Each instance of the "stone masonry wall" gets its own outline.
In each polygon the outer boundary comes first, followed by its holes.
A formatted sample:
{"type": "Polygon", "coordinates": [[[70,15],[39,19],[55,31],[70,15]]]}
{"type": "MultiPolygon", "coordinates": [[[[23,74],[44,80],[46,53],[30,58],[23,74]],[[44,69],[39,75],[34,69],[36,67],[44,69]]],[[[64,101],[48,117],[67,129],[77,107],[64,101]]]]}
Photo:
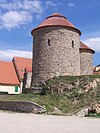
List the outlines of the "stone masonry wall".
{"type": "Polygon", "coordinates": [[[68,28],[64,27],[44,27],[46,28],[38,29],[33,33],[34,38],[33,53],[33,78],[32,76],[33,82],[32,80],[33,84],[37,84],[53,77],[59,76],[63,76],[67,75],[74,76],[80,75],[80,56],[79,49],[80,45],[79,38],[79,34],[73,29],[68,28]]]}
{"type": "Polygon", "coordinates": [[[81,50],[80,53],[80,65],[81,71],[81,75],[92,75],[93,73],[93,53],[88,50],[81,50]]]}
{"type": "Polygon", "coordinates": [[[41,106],[37,104],[32,102],[22,101],[0,101],[0,108],[1,110],[14,111],[20,112],[31,113],[42,113],[47,111],[41,106]]]}
{"type": "Polygon", "coordinates": [[[25,88],[30,88],[31,86],[32,73],[33,72],[27,72],[29,73],[25,73],[24,78],[25,82],[25,86],[24,84],[25,88]]]}

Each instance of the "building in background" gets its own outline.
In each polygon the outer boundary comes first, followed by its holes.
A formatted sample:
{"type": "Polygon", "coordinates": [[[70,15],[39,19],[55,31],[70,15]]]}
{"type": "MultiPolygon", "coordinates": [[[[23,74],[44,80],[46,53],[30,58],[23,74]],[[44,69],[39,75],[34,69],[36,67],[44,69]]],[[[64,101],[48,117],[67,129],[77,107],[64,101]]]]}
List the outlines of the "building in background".
{"type": "Polygon", "coordinates": [[[80,42],[80,71],[81,71],[80,75],[93,75],[93,54],[96,52],[94,50],[90,48],[85,44],[82,42],[80,42]]]}
{"type": "Polygon", "coordinates": [[[20,83],[16,74],[16,72],[12,62],[8,62],[0,61],[0,94],[18,94],[22,93],[22,89],[21,88],[20,83]]]}
{"type": "MultiPolygon", "coordinates": [[[[14,57],[12,61],[13,62],[6,62],[0,61],[0,93],[15,94],[19,94],[23,92],[25,88],[28,89],[37,85],[41,83],[44,83],[45,81],[54,77],[61,76],[69,76],[92,75],[93,73],[93,63],[92,65],[93,59],[93,55],[95,51],[87,46],[87,45],[80,41],[80,37],[81,33],[71,22],[70,23],[66,17],[60,14],[56,13],[55,13],[45,19],[38,27],[32,30],[32,36],[34,37],[33,42],[33,59],[24,58],[20,57],[14,57]]],[[[94,68],[94,72],[100,72],[100,65],[99,65],[94,68]]]]}
{"type": "Polygon", "coordinates": [[[0,61],[0,94],[19,94],[23,92],[23,89],[28,87],[29,88],[31,84],[32,68],[32,59],[25,58],[19,57],[14,57],[12,61],[13,62],[10,62],[0,61]]]}
{"type": "Polygon", "coordinates": [[[33,86],[44,82],[49,79],[54,77],[61,76],[67,76],[67,75],[71,76],[88,75],[92,75],[93,73],[93,66],[92,66],[94,50],[93,50],[81,42],[80,41],[80,37],[81,33],[79,29],[77,29],[71,22],[70,23],[66,17],[58,13],[54,13],[48,17],[37,27],[31,31],[31,33],[33,37],[33,52],[32,77],[32,84],[33,86]]]}
{"type": "Polygon", "coordinates": [[[25,68],[24,78],[23,83],[23,91],[24,93],[24,89],[31,88],[32,75],[32,68],[31,67],[29,68],[25,68]]]}
{"type": "MultiPolygon", "coordinates": [[[[24,81],[24,73],[25,73],[27,68],[31,70],[32,72],[32,59],[19,57],[14,57],[12,61],[15,69],[16,73],[21,85],[21,87],[22,89],[25,85],[26,87],[25,83],[29,82],[27,81],[24,81]],[[23,84],[24,83],[24,86],[23,84]]],[[[26,78],[26,77],[25,75],[25,80],[27,79],[28,80],[28,78],[26,78]]],[[[31,77],[30,76],[30,78],[31,78],[31,77]]],[[[31,84],[31,83],[30,82],[30,84],[31,84]]]]}
{"type": "Polygon", "coordinates": [[[96,74],[100,75],[100,64],[96,66],[95,66],[93,70],[94,76],[96,74]]]}

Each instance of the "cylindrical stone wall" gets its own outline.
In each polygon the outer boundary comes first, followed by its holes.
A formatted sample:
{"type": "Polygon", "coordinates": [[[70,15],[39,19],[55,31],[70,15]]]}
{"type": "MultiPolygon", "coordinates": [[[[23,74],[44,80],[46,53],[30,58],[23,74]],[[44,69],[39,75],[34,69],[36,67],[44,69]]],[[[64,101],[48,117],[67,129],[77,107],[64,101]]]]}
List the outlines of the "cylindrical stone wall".
{"type": "Polygon", "coordinates": [[[74,76],[80,75],[80,59],[79,46],[80,48],[79,33],[74,29],[73,29],[65,27],[60,27],[54,26],[56,27],[46,27],[38,29],[35,30],[33,34],[34,39],[33,44],[33,74],[32,81],[33,85],[46,81],[48,79],[58,76],[63,76],[67,75],[74,76]]]}
{"type": "Polygon", "coordinates": [[[80,63],[81,75],[93,75],[93,52],[89,50],[81,49],[80,52],[80,63]]]}

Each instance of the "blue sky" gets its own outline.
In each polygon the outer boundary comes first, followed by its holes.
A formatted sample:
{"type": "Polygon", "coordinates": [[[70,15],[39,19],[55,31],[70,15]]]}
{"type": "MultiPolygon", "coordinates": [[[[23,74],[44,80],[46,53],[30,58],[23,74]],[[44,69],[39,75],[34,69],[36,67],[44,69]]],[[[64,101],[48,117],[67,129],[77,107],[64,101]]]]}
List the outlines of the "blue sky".
{"type": "Polygon", "coordinates": [[[82,32],[81,39],[84,42],[89,46],[95,50],[96,52],[94,56],[94,65],[96,65],[100,64],[100,1],[98,0],[93,0],[89,1],[85,0],[57,0],[0,0],[0,60],[4,60],[9,61],[11,60],[13,56],[30,57],[31,57],[32,45],[32,41],[31,30],[35,28],[37,26],[48,16],[55,12],[58,12],[62,14],[67,17],[67,19],[71,22],[82,32]]]}

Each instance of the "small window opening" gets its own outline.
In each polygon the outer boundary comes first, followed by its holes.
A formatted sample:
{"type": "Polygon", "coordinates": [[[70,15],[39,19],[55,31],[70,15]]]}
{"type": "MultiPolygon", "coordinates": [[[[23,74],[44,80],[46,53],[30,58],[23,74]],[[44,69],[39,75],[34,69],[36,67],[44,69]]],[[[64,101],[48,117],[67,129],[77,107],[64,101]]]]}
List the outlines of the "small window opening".
{"type": "Polygon", "coordinates": [[[50,46],[50,39],[48,39],[48,46],[50,46]]]}
{"type": "Polygon", "coordinates": [[[18,92],[18,86],[16,84],[15,88],[15,92],[18,92]]]}
{"type": "Polygon", "coordinates": [[[61,32],[61,35],[64,35],[64,32],[61,32]]]}
{"type": "Polygon", "coordinates": [[[74,48],[74,41],[72,39],[72,48],[74,48]]]}

